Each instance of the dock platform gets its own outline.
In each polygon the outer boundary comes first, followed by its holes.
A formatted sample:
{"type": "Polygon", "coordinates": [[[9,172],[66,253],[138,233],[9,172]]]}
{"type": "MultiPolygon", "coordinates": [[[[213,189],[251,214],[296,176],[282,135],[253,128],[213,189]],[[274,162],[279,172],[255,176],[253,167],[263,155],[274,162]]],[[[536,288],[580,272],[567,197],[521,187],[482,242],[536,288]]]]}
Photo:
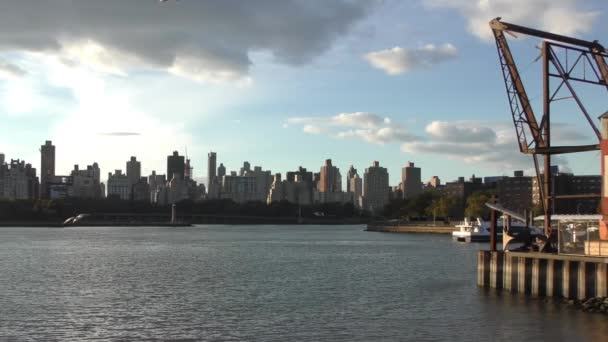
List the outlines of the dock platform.
{"type": "Polygon", "coordinates": [[[580,300],[595,297],[607,297],[608,271],[607,273],[608,257],[595,257],[540,253],[504,252],[478,251],[478,263],[477,284],[481,287],[501,289],[541,297],[556,297],[580,300]]]}

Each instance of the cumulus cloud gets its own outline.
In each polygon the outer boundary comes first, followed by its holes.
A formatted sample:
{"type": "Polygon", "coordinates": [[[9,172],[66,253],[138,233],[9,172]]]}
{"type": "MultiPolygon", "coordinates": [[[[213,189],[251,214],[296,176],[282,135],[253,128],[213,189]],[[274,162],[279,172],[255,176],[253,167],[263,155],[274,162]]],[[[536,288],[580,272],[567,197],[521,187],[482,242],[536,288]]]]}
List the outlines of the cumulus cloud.
{"type": "Polygon", "coordinates": [[[5,78],[9,79],[20,78],[26,75],[27,73],[26,71],[17,65],[0,60],[0,78],[5,78]]]}
{"type": "MultiPolygon", "coordinates": [[[[425,130],[427,134],[425,139],[402,144],[401,151],[409,153],[427,153],[441,155],[447,158],[460,161],[464,163],[480,163],[495,167],[509,169],[530,167],[530,156],[520,153],[513,126],[508,122],[474,121],[433,121],[426,126],[425,130]]],[[[556,139],[563,142],[576,143],[586,143],[588,138],[574,127],[563,123],[555,123],[553,133],[556,139]]],[[[556,163],[567,163],[562,159],[553,157],[556,163]]]]}
{"type": "Polygon", "coordinates": [[[439,8],[452,9],[458,11],[466,18],[469,32],[481,39],[486,40],[492,39],[492,34],[488,24],[490,19],[500,16],[506,21],[565,35],[576,35],[589,31],[599,16],[600,12],[586,10],[579,7],[581,2],[574,0],[484,0],[477,1],[465,0],[423,0],[426,5],[431,8],[439,8]]]}
{"type": "Polygon", "coordinates": [[[107,132],[105,133],[99,133],[99,135],[108,136],[116,136],[120,137],[127,136],[136,136],[140,135],[140,133],[134,132],[107,132]]]}
{"type": "Polygon", "coordinates": [[[279,62],[294,65],[306,63],[330,48],[335,39],[349,31],[353,24],[366,16],[374,2],[354,0],[338,0],[324,3],[320,11],[318,3],[298,0],[273,1],[269,0],[253,1],[226,0],[222,1],[183,1],[160,4],[156,1],[93,0],[40,2],[36,0],[20,0],[2,8],[0,12],[0,51],[24,51],[59,55],[69,65],[83,64],[101,71],[122,74],[133,69],[154,68],[197,80],[208,82],[240,81],[248,78],[248,72],[252,62],[249,57],[250,52],[267,52],[279,62]]]}
{"type": "Polygon", "coordinates": [[[399,142],[412,141],[418,138],[415,135],[410,133],[398,123],[394,123],[389,117],[383,117],[373,113],[361,112],[355,112],[353,113],[342,113],[329,117],[300,117],[290,118],[284,123],[283,127],[296,126],[302,126],[302,130],[306,133],[311,134],[325,134],[337,138],[359,138],[370,143],[381,144],[392,142],[399,142]]]}
{"type": "Polygon", "coordinates": [[[438,46],[433,44],[429,44],[417,49],[410,49],[399,47],[368,53],[363,56],[374,67],[385,71],[388,75],[398,75],[409,71],[413,69],[428,68],[435,65],[457,57],[458,51],[454,45],[448,43],[438,46]]]}
{"type": "Polygon", "coordinates": [[[440,141],[461,142],[473,142],[478,143],[491,142],[496,140],[497,136],[495,131],[488,127],[481,127],[473,125],[459,124],[455,124],[451,122],[443,121],[434,121],[426,126],[426,132],[432,137],[440,141]]]}

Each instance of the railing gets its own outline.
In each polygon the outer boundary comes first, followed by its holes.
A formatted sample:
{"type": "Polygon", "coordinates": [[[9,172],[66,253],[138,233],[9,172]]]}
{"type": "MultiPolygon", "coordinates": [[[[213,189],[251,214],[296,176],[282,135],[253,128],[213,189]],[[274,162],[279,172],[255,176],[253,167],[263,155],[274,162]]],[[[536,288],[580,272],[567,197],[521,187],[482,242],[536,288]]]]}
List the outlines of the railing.
{"type": "Polygon", "coordinates": [[[588,256],[603,256],[608,257],[608,241],[600,240],[598,225],[598,221],[571,221],[560,221],[557,223],[558,231],[558,254],[588,256]]]}

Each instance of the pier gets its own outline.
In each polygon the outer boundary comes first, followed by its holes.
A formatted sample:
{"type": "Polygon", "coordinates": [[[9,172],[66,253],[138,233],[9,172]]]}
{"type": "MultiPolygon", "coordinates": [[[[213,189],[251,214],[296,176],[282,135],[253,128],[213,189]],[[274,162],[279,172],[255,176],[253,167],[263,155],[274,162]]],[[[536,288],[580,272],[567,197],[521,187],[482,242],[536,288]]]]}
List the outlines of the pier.
{"type": "Polygon", "coordinates": [[[493,251],[478,251],[478,262],[477,283],[479,287],[501,289],[533,296],[546,297],[555,297],[581,300],[594,297],[606,297],[608,276],[607,268],[608,258],[540,253],[530,253],[493,251]]]}

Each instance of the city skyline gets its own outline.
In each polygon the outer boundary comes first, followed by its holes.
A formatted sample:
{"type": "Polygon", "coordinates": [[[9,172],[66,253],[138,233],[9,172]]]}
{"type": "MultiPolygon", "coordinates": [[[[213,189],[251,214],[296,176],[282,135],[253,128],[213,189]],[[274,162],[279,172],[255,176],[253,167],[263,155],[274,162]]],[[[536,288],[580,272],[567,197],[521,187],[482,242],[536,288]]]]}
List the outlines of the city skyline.
{"type": "MultiPolygon", "coordinates": [[[[141,159],[137,156],[131,156],[122,162],[123,166],[115,169],[108,169],[96,161],[89,163],[72,163],[70,169],[65,172],[53,169],[52,176],[69,175],[80,166],[86,166],[90,164],[99,169],[101,174],[112,174],[119,170],[131,183],[135,183],[140,177],[159,176],[165,176],[168,182],[171,178],[167,173],[171,169],[179,169],[177,173],[182,178],[190,178],[205,186],[208,192],[209,180],[208,176],[198,176],[184,177],[185,167],[189,165],[192,170],[202,169],[204,167],[196,167],[197,159],[187,158],[176,150],[165,155],[165,165],[157,169],[144,168],[146,161],[141,159]],[[130,167],[134,168],[130,172],[130,167]]],[[[324,179],[323,172],[328,166],[337,170],[336,175],[332,175],[333,182],[339,186],[327,188],[321,187],[322,191],[339,192],[349,192],[349,181],[357,172],[357,168],[364,169],[380,161],[373,160],[362,166],[353,164],[343,165],[333,165],[331,158],[319,161],[318,166],[304,165],[297,165],[285,170],[274,170],[265,167],[263,162],[243,160],[240,165],[230,169],[224,165],[222,157],[218,158],[218,153],[210,150],[207,156],[208,162],[212,159],[214,167],[212,173],[214,177],[234,174],[240,176],[244,176],[244,167],[253,172],[252,165],[271,171],[272,175],[281,174],[284,178],[290,172],[300,167],[315,171],[319,168],[320,183],[324,179]],[[340,167],[350,170],[343,176],[339,171],[340,167]],[[222,169],[226,173],[218,175],[218,169],[222,169]],[[351,176],[351,170],[355,172],[351,176]]],[[[425,172],[432,175],[428,177],[420,176],[421,172],[426,169],[423,167],[416,167],[418,173],[415,179],[419,181],[420,187],[428,183],[432,183],[432,180],[456,181],[461,178],[475,177],[480,178],[494,178],[504,176],[512,176],[514,172],[520,172],[526,176],[534,176],[533,171],[513,170],[505,170],[504,174],[496,174],[486,175],[473,173],[468,175],[459,175],[454,178],[443,178],[440,173],[430,170],[425,172]]],[[[46,140],[40,148],[38,160],[46,160],[53,165],[57,164],[59,160],[54,155],[62,149],[50,140],[46,140]],[[52,158],[45,157],[49,152],[43,152],[45,147],[52,151],[52,158]]],[[[402,183],[406,178],[406,169],[414,167],[414,162],[408,160],[396,170],[392,171],[386,167],[389,176],[393,173],[396,179],[395,183],[389,177],[389,186],[401,186],[402,192],[404,188],[402,183]]],[[[43,170],[37,167],[35,161],[25,159],[19,156],[11,156],[1,151],[2,163],[10,164],[11,160],[17,160],[31,165],[36,171],[41,185],[43,188],[43,170]]],[[[208,174],[212,171],[208,163],[199,174],[204,172],[208,174]]],[[[559,168],[559,172],[568,172],[569,169],[559,168]]],[[[103,183],[107,183],[107,178],[99,178],[103,183]]],[[[412,194],[418,194],[421,189],[412,194]]]]}
{"type": "MultiPolygon", "coordinates": [[[[510,175],[510,170],[532,168],[531,159],[518,152],[496,54],[486,22],[499,15],[506,21],[592,40],[607,36],[606,13],[601,0],[578,1],[560,0],[478,2],[422,0],[404,3],[400,1],[334,1],[324,11],[288,0],[282,8],[269,3],[240,5],[269,15],[267,24],[238,16],[229,3],[209,9],[205,3],[182,1],[168,3],[104,1],[110,12],[127,14],[103,19],[116,26],[109,32],[100,29],[93,18],[100,15],[92,1],[78,1],[67,10],[63,4],[17,4],[0,13],[0,23],[25,14],[49,16],[37,27],[8,26],[0,40],[0,150],[8,156],[19,156],[40,170],[37,153],[39,142],[49,139],[62,149],[57,151],[57,173],[68,174],[73,164],[88,165],[97,161],[105,171],[121,169],[130,156],[139,157],[144,175],[164,169],[165,155],[177,149],[192,159],[196,179],[204,178],[206,151],[217,151],[227,169],[237,169],[243,160],[257,160],[268,169],[285,171],[301,165],[310,167],[329,157],[344,170],[352,164],[360,168],[377,159],[389,170],[398,170],[410,159],[423,166],[422,180],[437,175],[444,180],[472,174],[510,175]],[[244,23],[231,31],[223,28],[214,18],[244,23]],[[9,38],[13,29],[36,40],[9,38]],[[135,35],[134,24],[147,29],[142,37],[135,35]],[[74,21],[65,13],[74,13],[83,20],[74,21]],[[134,44],[142,38],[147,46],[134,44]],[[167,37],[184,37],[175,42],[167,37]]],[[[511,44],[525,70],[533,105],[540,105],[539,90],[536,41],[520,39],[511,44]]],[[[582,123],[557,110],[554,117],[553,137],[563,142],[586,143],[591,139],[582,123]]],[[[598,174],[598,153],[592,153],[556,158],[556,162],[578,174],[598,174]]],[[[598,94],[586,98],[592,117],[603,113],[606,108],[598,94]]],[[[397,184],[401,175],[390,171],[390,184],[397,184]]]]}

